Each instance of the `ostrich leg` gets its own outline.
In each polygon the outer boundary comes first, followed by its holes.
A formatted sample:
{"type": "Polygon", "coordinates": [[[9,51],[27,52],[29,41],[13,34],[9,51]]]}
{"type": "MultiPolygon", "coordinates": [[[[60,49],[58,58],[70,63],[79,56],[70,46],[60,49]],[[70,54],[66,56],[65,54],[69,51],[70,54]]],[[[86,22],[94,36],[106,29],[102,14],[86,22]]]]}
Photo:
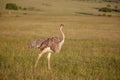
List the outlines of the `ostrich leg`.
{"type": "Polygon", "coordinates": [[[48,68],[50,71],[50,61],[51,53],[49,52],[47,57],[48,59],[48,68]]]}
{"type": "Polygon", "coordinates": [[[39,60],[44,53],[45,52],[41,52],[38,57],[35,64],[35,68],[36,68],[39,60]]]}
{"type": "Polygon", "coordinates": [[[52,51],[50,49],[50,47],[45,48],[43,51],[42,50],[38,57],[35,64],[35,68],[36,68],[39,60],[44,53],[52,51]]]}

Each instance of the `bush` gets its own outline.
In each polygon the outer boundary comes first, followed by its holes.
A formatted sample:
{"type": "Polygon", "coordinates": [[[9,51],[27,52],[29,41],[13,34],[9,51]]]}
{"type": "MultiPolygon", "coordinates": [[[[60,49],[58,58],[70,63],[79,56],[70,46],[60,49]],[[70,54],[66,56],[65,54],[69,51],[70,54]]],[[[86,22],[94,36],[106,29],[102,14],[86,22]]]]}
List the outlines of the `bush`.
{"type": "Polygon", "coordinates": [[[16,4],[12,3],[7,3],[6,5],[6,9],[11,10],[18,10],[18,8],[16,4]]]}
{"type": "Polygon", "coordinates": [[[107,7],[111,7],[110,3],[109,5],[108,3],[107,7]]]}
{"type": "Polygon", "coordinates": [[[99,11],[106,12],[112,12],[112,9],[111,8],[103,7],[104,8],[100,8],[99,11]]]}
{"type": "Polygon", "coordinates": [[[23,8],[23,10],[27,10],[27,8],[23,8]]]}
{"type": "Polygon", "coordinates": [[[27,15],[27,13],[23,13],[23,15],[27,15]]]}
{"type": "Polygon", "coordinates": [[[104,16],[106,16],[106,14],[101,15],[104,16]]]}
{"type": "Polygon", "coordinates": [[[112,15],[107,15],[108,17],[112,17],[112,15]]]}
{"type": "Polygon", "coordinates": [[[120,9],[112,9],[112,11],[116,12],[120,12],[120,9]]]}

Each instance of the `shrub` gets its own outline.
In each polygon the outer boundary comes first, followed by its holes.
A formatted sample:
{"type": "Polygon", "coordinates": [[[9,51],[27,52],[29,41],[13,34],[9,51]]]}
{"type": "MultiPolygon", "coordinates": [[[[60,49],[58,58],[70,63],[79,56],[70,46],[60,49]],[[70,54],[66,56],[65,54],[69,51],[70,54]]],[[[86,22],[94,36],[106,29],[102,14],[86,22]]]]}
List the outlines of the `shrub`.
{"type": "Polygon", "coordinates": [[[112,9],[111,8],[103,7],[104,8],[100,8],[99,11],[106,12],[112,12],[112,9]]]}
{"type": "Polygon", "coordinates": [[[104,16],[106,16],[106,14],[101,15],[104,16]]]}
{"type": "Polygon", "coordinates": [[[23,15],[27,15],[27,13],[23,13],[23,15]]]}
{"type": "Polygon", "coordinates": [[[27,10],[27,8],[23,8],[23,10],[27,10]]]}
{"type": "Polygon", "coordinates": [[[11,10],[18,10],[18,8],[16,4],[12,3],[7,3],[6,5],[6,9],[11,10]]]}
{"type": "Polygon", "coordinates": [[[17,8],[21,10],[23,8],[20,6],[17,8]]]}
{"type": "Polygon", "coordinates": [[[108,17],[112,17],[112,15],[107,15],[108,17]]]}
{"type": "Polygon", "coordinates": [[[110,3],[109,5],[108,3],[107,7],[111,7],[110,3]]]}
{"type": "Polygon", "coordinates": [[[120,12],[120,9],[112,9],[112,11],[116,12],[120,12]]]}
{"type": "Polygon", "coordinates": [[[118,8],[117,4],[115,7],[114,5],[115,9],[119,9],[118,8]]]}

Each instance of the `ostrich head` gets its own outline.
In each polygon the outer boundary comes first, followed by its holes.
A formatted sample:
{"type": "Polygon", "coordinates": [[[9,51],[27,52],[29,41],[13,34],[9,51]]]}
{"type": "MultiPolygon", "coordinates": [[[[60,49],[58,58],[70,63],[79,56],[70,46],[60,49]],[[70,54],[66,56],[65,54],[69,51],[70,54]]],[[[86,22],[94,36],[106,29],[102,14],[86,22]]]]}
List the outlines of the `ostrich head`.
{"type": "Polygon", "coordinates": [[[62,23],[60,26],[60,28],[61,30],[64,26],[62,23]]]}

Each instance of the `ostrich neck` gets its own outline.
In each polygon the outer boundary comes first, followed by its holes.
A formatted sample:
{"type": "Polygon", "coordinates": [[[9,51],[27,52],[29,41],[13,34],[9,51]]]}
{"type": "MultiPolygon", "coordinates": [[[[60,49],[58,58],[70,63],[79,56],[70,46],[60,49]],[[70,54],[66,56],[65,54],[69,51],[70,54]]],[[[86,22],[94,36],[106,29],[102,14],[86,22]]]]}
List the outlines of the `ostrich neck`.
{"type": "Polygon", "coordinates": [[[62,28],[60,28],[60,31],[62,35],[62,40],[60,40],[59,45],[59,47],[57,51],[55,52],[59,53],[59,51],[60,51],[65,39],[65,36],[62,30],[62,28]]]}
{"type": "Polygon", "coordinates": [[[59,50],[61,50],[61,48],[64,42],[65,38],[65,36],[62,30],[62,28],[60,28],[60,31],[62,35],[62,39],[59,44],[59,50]]]}

